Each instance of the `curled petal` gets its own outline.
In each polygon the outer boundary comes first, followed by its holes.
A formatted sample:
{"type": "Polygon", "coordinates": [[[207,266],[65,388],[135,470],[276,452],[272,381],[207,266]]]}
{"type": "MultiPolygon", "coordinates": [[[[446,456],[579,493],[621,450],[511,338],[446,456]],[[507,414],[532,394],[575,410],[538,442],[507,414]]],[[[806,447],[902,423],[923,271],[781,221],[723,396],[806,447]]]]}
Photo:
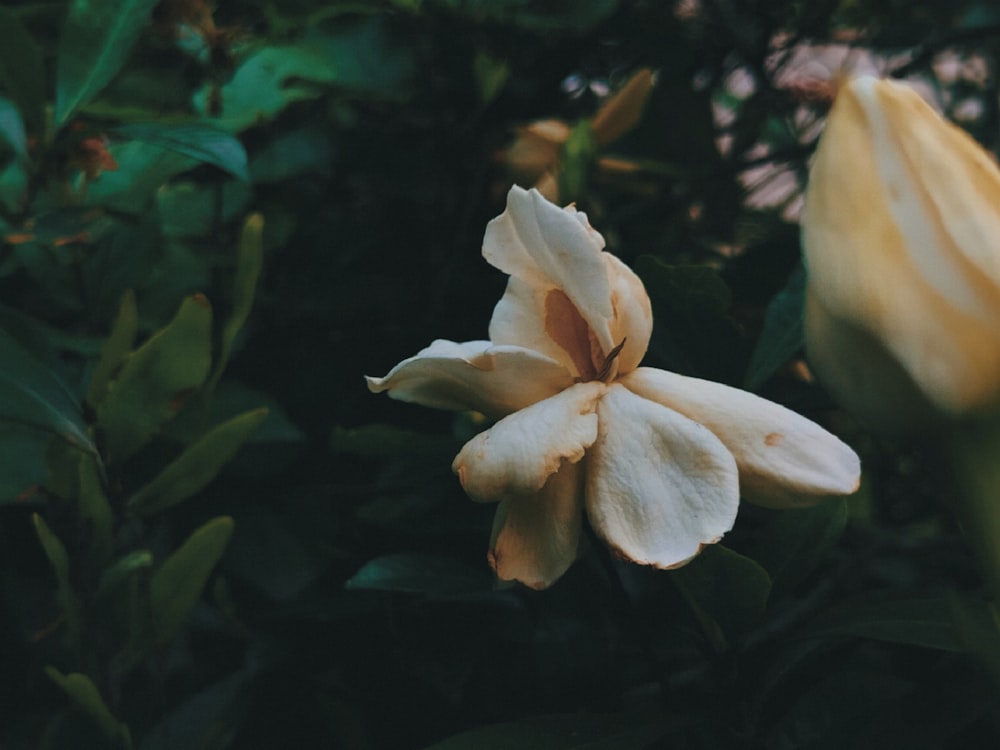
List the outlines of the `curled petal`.
{"type": "Polygon", "coordinates": [[[653,320],[650,300],[642,282],[634,272],[615,256],[605,252],[604,256],[612,289],[612,302],[613,310],[612,337],[617,343],[626,342],[617,358],[618,374],[625,374],[635,369],[645,355],[651,335],[653,320]]]}
{"type": "Polygon", "coordinates": [[[548,587],[566,571],[579,554],[582,519],[581,497],[583,470],[583,464],[564,463],[536,494],[511,496],[500,501],[494,521],[489,562],[500,580],[517,580],[532,588],[539,589],[548,587]]]}
{"type": "Polygon", "coordinates": [[[613,384],[598,404],[599,436],[587,456],[585,504],[588,517],[597,534],[620,555],[635,562],[665,569],[682,565],[698,553],[703,545],[715,543],[733,526],[739,503],[737,468],[732,455],[710,430],[663,406],[640,397],[621,385],[613,384]]]}
{"type": "Polygon", "coordinates": [[[718,383],[688,377],[652,368],[640,368],[620,381],[623,385],[638,395],[679,412],[707,428],[718,437],[735,458],[739,469],[740,488],[746,500],[770,507],[786,507],[807,504],[825,496],[850,494],[857,489],[860,476],[860,461],[852,449],[815,423],[784,407],[750,393],[718,383]]]}
{"type": "Polygon", "coordinates": [[[597,433],[596,403],[607,388],[602,382],[590,382],[576,385],[560,393],[510,415],[475,437],[464,446],[452,465],[469,497],[479,501],[496,501],[508,495],[524,495],[538,492],[563,462],[576,463],[582,459],[587,448],[594,443],[597,433]]]}
{"type": "Polygon", "coordinates": [[[603,237],[589,225],[585,214],[576,211],[574,207],[560,208],[545,199],[537,190],[526,191],[514,185],[508,194],[506,211],[488,224],[484,239],[483,254],[487,261],[499,269],[539,290],[557,289],[564,293],[594,334],[605,355],[619,342],[613,340],[611,325],[613,314],[610,283],[602,251],[604,244],[603,237]]]}
{"type": "Polygon", "coordinates": [[[501,417],[549,397],[569,387],[573,382],[572,376],[560,363],[534,351],[514,346],[495,346],[489,341],[454,342],[438,339],[416,355],[400,362],[383,378],[366,376],[369,389],[376,393],[386,391],[394,398],[435,408],[455,410],[476,410],[493,417],[501,417]]]}

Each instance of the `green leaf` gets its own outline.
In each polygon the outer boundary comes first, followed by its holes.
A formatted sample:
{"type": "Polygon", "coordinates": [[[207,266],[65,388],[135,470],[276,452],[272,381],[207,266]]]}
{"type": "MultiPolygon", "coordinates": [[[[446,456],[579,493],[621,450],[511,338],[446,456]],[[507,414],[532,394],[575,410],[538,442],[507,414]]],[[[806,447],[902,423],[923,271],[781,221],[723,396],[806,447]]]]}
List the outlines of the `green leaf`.
{"type": "Polygon", "coordinates": [[[480,101],[484,105],[490,103],[500,94],[510,75],[510,67],[506,60],[496,58],[482,50],[477,50],[473,63],[473,72],[476,83],[480,101]]]}
{"type": "Polygon", "coordinates": [[[134,345],[138,329],[138,314],[134,292],[128,290],[122,300],[118,314],[110,334],[101,349],[100,357],[91,375],[86,400],[91,407],[97,409],[102,405],[111,382],[134,345]]]}
{"type": "Polygon", "coordinates": [[[717,651],[723,652],[731,641],[757,624],[765,609],[771,591],[771,581],[766,571],[754,561],[719,544],[707,546],[691,563],[670,573],[682,595],[688,603],[706,635],[717,651]]]}
{"type": "Polygon", "coordinates": [[[0,140],[6,141],[18,159],[22,161],[27,160],[28,156],[27,145],[27,137],[21,116],[14,104],[5,97],[0,96],[0,140]]]}
{"type": "Polygon", "coordinates": [[[26,426],[3,424],[0,430],[0,505],[15,502],[29,502],[46,479],[47,471],[45,460],[46,449],[52,438],[50,433],[26,426]]]}
{"type": "Polygon", "coordinates": [[[57,596],[65,618],[70,639],[75,647],[79,647],[80,629],[80,610],[78,601],[71,584],[69,562],[65,547],[39,514],[35,513],[33,518],[36,534],[55,575],[57,583],[57,596]]]}
{"type": "Polygon", "coordinates": [[[173,177],[196,166],[198,162],[189,156],[140,141],[129,141],[110,146],[109,153],[119,166],[117,170],[103,172],[87,186],[86,201],[90,206],[103,206],[126,213],[139,215],[148,210],[155,200],[157,191],[173,177]]]}
{"type": "Polygon", "coordinates": [[[113,514],[105,492],[101,474],[101,469],[96,458],[89,454],[81,453],[79,457],[78,484],[78,511],[81,519],[88,525],[90,533],[90,547],[94,562],[99,567],[103,567],[111,555],[113,542],[113,514]]]}
{"type": "Polygon", "coordinates": [[[803,313],[806,278],[805,270],[800,266],[791,276],[785,288],[774,297],[767,307],[763,328],[747,369],[744,385],[747,390],[755,390],[765,383],[768,378],[784,365],[804,347],[805,340],[803,322],[803,313]]]}
{"type": "Polygon", "coordinates": [[[61,37],[58,51],[55,114],[55,126],[60,129],[77,110],[100,92],[119,72],[139,35],[148,24],[158,0],[72,0],[61,37]]]}
{"type": "Polygon", "coordinates": [[[346,588],[446,595],[491,591],[492,581],[486,571],[470,567],[456,560],[443,557],[419,554],[392,554],[369,561],[346,582],[346,588]]]}
{"type": "Polygon", "coordinates": [[[847,501],[843,498],[831,498],[811,507],[780,510],[769,513],[770,521],[748,551],[748,555],[762,565],[770,574],[774,589],[788,591],[811,572],[840,537],[846,525],[848,514],[847,501]]]}
{"type": "Polygon", "coordinates": [[[143,447],[178,410],[188,396],[203,384],[211,363],[211,307],[203,295],[195,295],[185,300],[172,321],[126,358],[119,375],[112,383],[106,397],[97,414],[97,427],[105,436],[107,455],[116,462],[127,458],[143,447]]]}
{"type": "Polygon", "coordinates": [[[124,137],[159,147],[217,167],[241,180],[249,182],[248,157],[242,143],[234,136],[217,128],[206,125],[168,125],[157,123],[136,123],[115,128],[113,132],[124,137]]]}
{"type": "Polygon", "coordinates": [[[254,152],[250,160],[250,170],[254,184],[279,182],[304,174],[329,175],[334,155],[333,141],[336,136],[327,129],[312,124],[287,132],[278,133],[254,152]]]}
{"type": "Polygon", "coordinates": [[[137,572],[150,569],[154,560],[152,553],[147,550],[139,550],[130,553],[119,559],[102,573],[98,586],[96,596],[99,600],[107,597],[115,592],[137,572]]]}
{"type": "Polygon", "coordinates": [[[154,574],[150,583],[150,602],[157,643],[162,646],[173,638],[200,597],[210,574],[226,549],[233,532],[233,520],[229,517],[219,517],[210,521],[192,533],[182,546],[173,553],[154,574]]]}
{"type": "Polygon", "coordinates": [[[232,308],[222,330],[219,350],[214,369],[205,386],[206,399],[210,398],[212,392],[219,381],[230,357],[235,339],[248,318],[252,308],[258,282],[263,264],[263,217],[258,212],[248,217],[245,221],[239,243],[232,308]]]}
{"type": "Polygon", "coordinates": [[[963,646],[956,632],[953,616],[953,603],[948,595],[908,598],[881,598],[843,604],[830,611],[799,635],[804,638],[857,637],[947,651],[963,651],[963,646]]]}
{"type": "Polygon", "coordinates": [[[41,50],[32,38],[14,11],[5,5],[0,5],[0,85],[16,105],[27,127],[34,132],[40,132],[43,126],[46,97],[44,62],[41,50]]]}
{"type": "Polygon", "coordinates": [[[39,362],[11,336],[0,329],[0,424],[8,423],[35,428],[56,435],[72,445],[96,454],[96,450],[83,418],[79,402],[55,374],[39,362]]]}
{"type": "Polygon", "coordinates": [[[242,218],[253,199],[253,191],[247,183],[233,179],[227,179],[220,184],[182,178],[174,180],[156,190],[156,209],[163,235],[170,240],[175,239],[193,238],[208,239],[216,236],[221,226],[242,218]]]}
{"type": "MultiPolygon", "coordinates": [[[[311,28],[304,36],[290,44],[262,48],[248,56],[239,67],[230,81],[221,88],[222,114],[212,120],[227,131],[238,131],[272,118],[293,102],[318,97],[331,88],[356,95],[397,97],[416,72],[413,56],[402,38],[390,33],[388,25],[378,18],[365,18],[353,23],[341,24],[335,29],[311,28]]],[[[207,105],[211,89],[207,87],[195,97],[195,109],[210,118],[207,105]]]]}
{"type": "Polygon", "coordinates": [[[567,140],[561,147],[558,177],[560,203],[570,203],[581,199],[585,196],[590,173],[597,155],[597,144],[589,120],[581,120],[573,127],[567,140]]]}
{"type": "Polygon", "coordinates": [[[117,720],[108,708],[95,684],[86,675],[79,673],[64,675],[50,665],[44,668],[47,676],[71,698],[92,719],[96,722],[108,740],[123,750],[130,750],[132,746],[131,734],[127,726],[117,720]]]}
{"type": "Polygon", "coordinates": [[[242,414],[212,429],[187,449],[148,484],[136,492],[127,502],[126,508],[131,514],[146,515],[160,512],[192,496],[212,481],[223,467],[266,419],[268,411],[262,408],[242,414]]]}

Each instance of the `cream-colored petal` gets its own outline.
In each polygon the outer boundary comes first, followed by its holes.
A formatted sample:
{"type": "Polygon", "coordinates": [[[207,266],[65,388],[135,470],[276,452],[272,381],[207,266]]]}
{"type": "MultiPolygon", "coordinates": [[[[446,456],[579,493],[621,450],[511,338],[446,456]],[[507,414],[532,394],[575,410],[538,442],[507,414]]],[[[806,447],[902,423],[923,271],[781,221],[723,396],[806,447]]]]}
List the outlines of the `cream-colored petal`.
{"type": "Polygon", "coordinates": [[[728,450],[709,430],[678,413],[635,394],[620,384],[612,384],[598,404],[599,437],[586,456],[586,513],[597,534],[617,553],[632,561],[661,568],[676,567],[693,558],[704,545],[717,542],[732,526],[738,510],[739,492],[736,463],[728,450]]]}
{"type": "Polygon", "coordinates": [[[536,494],[507,497],[500,502],[494,521],[489,562],[500,580],[516,580],[536,589],[546,588],[559,578],[577,558],[580,548],[580,534],[582,523],[582,464],[565,463],[536,494]]]}
{"type": "Polygon", "coordinates": [[[400,362],[383,378],[366,376],[369,389],[375,393],[387,391],[392,398],[436,408],[456,410],[476,410],[493,417],[502,417],[558,393],[573,384],[573,378],[562,364],[544,355],[521,347],[494,345],[488,341],[456,342],[437,340],[416,355],[400,362]]]}
{"type": "Polygon", "coordinates": [[[508,194],[506,211],[488,224],[484,238],[483,254],[487,261],[499,269],[539,289],[557,288],[563,292],[593,332],[604,354],[610,352],[618,342],[613,341],[611,326],[613,314],[610,283],[602,251],[604,244],[603,237],[589,225],[585,214],[578,212],[572,207],[560,208],[546,200],[536,189],[526,191],[515,185],[508,194]]]}
{"type": "Polygon", "coordinates": [[[860,460],[852,449],[815,423],[784,407],[745,391],[714,382],[684,376],[652,368],[640,368],[621,380],[622,385],[638,395],[681,413],[714,433],[734,456],[739,470],[740,488],[745,499],[769,507],[786,507],[808,504],[826,496],[851,494],[857,489],[860,476],[860,460]]]}
{"type": "Polygon", "coordinates": [[[1000,381],[1000,256],[996,251],[996,238],[1000,233],[1000,171],[969,136],[937,115],[912,91],[897,83],[860,77],[840,90],[810,172],[803,229],[803,248],[812,288],[824,308],[836,317],[868,331],[882,342],[922,391],[943,411],[960,415],[996,400],[1000,381]]]}
{"type": "Polygon", "coordinates": [[[539,491],[551,475],[555,473],[563,462],[578,463],[597,435],[596,403],[607,387],[601,382],[589,382],[575,385],[560,393],[507,416],[465,444],[453,463],[453,469],[458,475],[463,487],[472,499],[479,501],[497,501],[506,496],[531,494],[539,491]]]}
{"type": "MultiPolygon", "coordinates": [[[[541,353],[561,363],[576,377],[582,377],[581,369],[574,361],[572,354],[556,342],[546,330],[545,301],[549,293],[555,291],[553,287],[531,285],[517,277],[511,276],[505,291],[495,308],[489,326],[489,339],[497,344],[521,346],[541,353]]],[[[588,365],[588,369],[593,369],[593,365],[588,365]]]]}
{"type": "Polygon", "coordinates": [[[615,256],[605,252],[604,256],[612,289],[612,302],[613,310],[612,337],[617,343],[626,342],[616,360],[618,374],[624,374],[632,371],[637,367],[645,355],[651,335],[653,320],[650,300],[642,282],[634,272],[615,256]]]}

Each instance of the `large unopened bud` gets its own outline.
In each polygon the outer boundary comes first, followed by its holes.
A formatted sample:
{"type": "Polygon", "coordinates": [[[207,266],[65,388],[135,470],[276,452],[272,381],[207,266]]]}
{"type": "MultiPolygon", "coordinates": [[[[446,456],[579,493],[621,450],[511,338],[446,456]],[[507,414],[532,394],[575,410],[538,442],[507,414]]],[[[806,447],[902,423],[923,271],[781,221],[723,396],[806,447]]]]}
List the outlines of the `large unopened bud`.
{"type": "Polygon", "coordinates": [[[906,85],[894,82],[861,76],[842,84],[828,119],[809,178],[802,242],[809,276],[806,310],[807,350],[816,373],[843,405],[873,426],[899,432],[994,408],[1000,401],[1000,172],[992,159],[966,132],[946,121],[906,85]]]}

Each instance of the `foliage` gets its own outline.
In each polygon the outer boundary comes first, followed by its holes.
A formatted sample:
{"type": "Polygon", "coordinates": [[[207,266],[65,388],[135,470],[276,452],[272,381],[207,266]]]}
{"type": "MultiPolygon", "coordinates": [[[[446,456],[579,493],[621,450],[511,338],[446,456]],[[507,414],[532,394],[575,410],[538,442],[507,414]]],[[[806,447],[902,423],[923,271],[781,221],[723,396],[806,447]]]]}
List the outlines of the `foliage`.
{"type": "Polygon", "coordinates": [[[15,748],[335,747],[352,748],[991,748],[1000,734],[1000,625],[948,506],[955,484],[933,452],[876,439],[837,411],[802,363],[802,296],[795,203],[841,58],[821,57],[828,43],[924,81],[954,117],[979,104],[965,124],[988,148],[997,148],[997,13],[984,1],[859,2],[414,0],[205,3],[201,0],[17,0],[0,6],[0,690],[0,746],[15,748]],[[363,380],[437,338],[482,339],[503,279],[478,257],[484,224],[501,210],[515,128],[537,119],[562,120],[572,135],[554,148],[558,183],[647,284],[657,319],[648,364],[755,389],[836,431],[862,455],[866,479],[857,497],[786,512],[743,506],[735,531],[682,569],[664,572],[622,565],[594,547],[549,591],[495,587],[485,560],[492,511],[464,499],[449,468],[457,449],[486,425],[478,415],[432,413],[368,395],[363,380]],[[604,101],[644,67],[657,79],[638,124],[610,143],[594,136],[592,118],[604,101]]]}

